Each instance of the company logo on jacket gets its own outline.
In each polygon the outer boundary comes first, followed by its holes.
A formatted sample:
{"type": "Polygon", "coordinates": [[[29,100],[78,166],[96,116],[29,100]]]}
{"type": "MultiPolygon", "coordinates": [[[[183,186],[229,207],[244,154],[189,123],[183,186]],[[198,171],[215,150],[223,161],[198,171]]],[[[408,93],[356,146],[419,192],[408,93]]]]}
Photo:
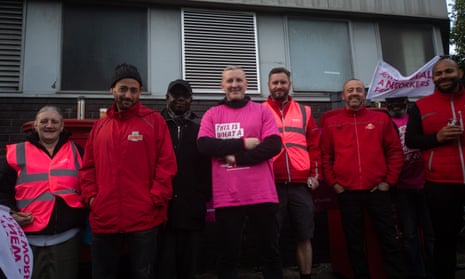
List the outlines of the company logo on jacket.
{"type": "Polygon", "coordinates": [[[143,135],[139,134],[139,132],[138,131],[134,131],[129,135],[128,136],[128,140],[131,141],[135,142],[143,140],[143,135]]]}
{"type": "Polygon", "coordinates": [[[365,128],[365,129],[370,130],[374,129],[375,127],[375,125],[371,123],[367,124],[367,126],[365,128]]]}

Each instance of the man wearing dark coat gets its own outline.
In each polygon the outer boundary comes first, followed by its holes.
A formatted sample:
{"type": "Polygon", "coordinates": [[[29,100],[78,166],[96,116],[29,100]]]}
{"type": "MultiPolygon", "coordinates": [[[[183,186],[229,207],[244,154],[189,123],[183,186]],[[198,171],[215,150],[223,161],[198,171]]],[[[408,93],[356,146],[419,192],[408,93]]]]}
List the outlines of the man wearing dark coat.
{"type": "Polygon", "coordinates": [[[166,96],[167,106],[162,112],[169,128],[178,166],[178,171],[173,182],[173,197],[169,203],[167,224],[160,233],[159,244],[160,249],[159,266],[159,278],[174,278],[183,279],[195,278],[197,253],[198,249],[199,236],[205,224],[206,204],[211,198],[211,168],[210,159],[198,153],[196,142],[200,124],[200,118],[190,110],[192,99],[192,90],[190,85],[186,80],[178,79],[169,83],[166,96]]]}

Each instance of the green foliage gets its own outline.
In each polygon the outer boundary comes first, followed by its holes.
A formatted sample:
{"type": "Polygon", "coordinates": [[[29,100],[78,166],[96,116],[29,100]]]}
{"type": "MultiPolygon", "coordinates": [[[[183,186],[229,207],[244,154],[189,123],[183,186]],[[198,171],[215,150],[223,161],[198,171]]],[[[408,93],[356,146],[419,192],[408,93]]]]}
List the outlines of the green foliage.
{"type": "Polygon", "coordinates": [[[455,0],[455,4],[452,4],[452,11],[450,14],[450,18],[453,23],[450,34],[450,43],[455,45],[455,53],[453,57],[459,64],[463,68],[465,68],[465,0],[455,0]]]}

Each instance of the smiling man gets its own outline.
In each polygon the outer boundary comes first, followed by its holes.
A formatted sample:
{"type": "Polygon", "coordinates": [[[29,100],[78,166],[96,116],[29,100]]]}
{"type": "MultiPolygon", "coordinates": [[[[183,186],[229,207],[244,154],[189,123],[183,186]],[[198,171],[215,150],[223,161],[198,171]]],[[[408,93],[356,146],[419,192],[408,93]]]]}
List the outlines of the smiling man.
{"type": "Polygon", "coordinates": [[[412,108],[407,126],[406,143],[409,148],[416,148],[421,149],[425,163],[426,179],[425,189],[435,237],[434,247],[435,277],[449,279],[454,278],[456,262],[456,243],[465,204],[465,147],[463,123],[463,112],[465,112],[465,91],[461,81],[464,74],[455,61],[447,57],[443,57],[433,66],[432,77],[435,87],[433,94],[418,100],[412,108]]]}
{"type": "Polygon", "coordinates": [[[327,184],[333,187],[337,195],[347,246],[347,250],[354,274],[354,278],[370,278],[368,262],[365,252],[365,246],[363,235],[364,211],[367,210],[376,229],[383,253],[384,269],[389,278],[403,278],[404,268],[399,249],[396,242],[396,234],[389,190],[391,186],[395,184],[402,168],[404,157],[401,144],[394,125],[386,113],[370,110],[365,107],[366,96],[364,86],[360,80],[352,79],[344,84],[341,97],[345,104],[345,109],[341,110],[324,121],[320,145],[322,154],[323,173],[327,184]]]}
{"type": "Polygon", "coordinates": [[[139,100],[142,90],[142,82],[137,67],[124,63],[116,66],[110,89],[114,99],[113,105],[108,109],[106,117],[97,120],[89,135],[82,167],[80,171],[82,193],[81,198],[90,209],[89,219],[92,232],[92,279],[115,279],[119,277],[120,253],[123,246],[127,243],[131,278],[136,279],[147,279],[155,277],[154,268],[156,253],[156,241],[159,225],[167,220],[168,203],[172,195],[172,180],[177,171],[176,158],[174,153],[168,128],[164,119],[158,112],[143,105],[139,100]]]}
{"type": "Polygon", "coordinates": [[[303,105],[294,100],[290,94],[292,84],[290,71],[282,67],[276,67],[269,72],[268,86],[270,95],[264,104],[272,113],[278,126],[283,144],[280,153],[273,158],[273,165],[277,190],[280,202],[279,223],[282,230],[285,216],[287,215],[296,239],[296,259],[299,269],[301,279],[311,278],[313,257],[312,240],[314,233],[314,207],[312,195],[312,191],[318,187],[321,168],[321,156],[319,147],[320,131],[313,119],[311,108],[303,105]]]}
{"type": "Polygon", "coordinates": [[[219,240],[218,278],[238,278],[238,271],[237,267],[240,261],[241,237],[246,218],[255,224],[260,236],[258,246],[263,257],[263,274],[265,279],[279,279],[283,278],[279,247],[279,230],[277,214],[279,208],[277,195],[273,177],[272,158],[280,152],[281,140],[271,112],[260,104],[254,102],[246,95],[247,83],[246,74],[242,68],[234,66],[223,69],[221,85],[226,97],[220,104],[209,109],[202,118],[197,142],[199,151],[211,157],[212,165],[212,178],[213,204],[216,210],[216,217],[219,240]]]}

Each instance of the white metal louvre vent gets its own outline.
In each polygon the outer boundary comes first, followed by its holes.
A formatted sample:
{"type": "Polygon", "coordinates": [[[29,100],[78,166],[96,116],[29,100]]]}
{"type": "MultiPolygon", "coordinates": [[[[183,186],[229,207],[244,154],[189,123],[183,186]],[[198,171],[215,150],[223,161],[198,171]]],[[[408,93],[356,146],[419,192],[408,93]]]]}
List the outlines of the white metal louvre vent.
{"type": "Polygon", "coordinates": [[[247,93],[258,93],[259,78],[256,33],[256,19],[254,13],[211,10],[183,9],[182,13],[183,25],[183,66],[185,79],[189,81],[193,88],[194,92],[211,93],[217,93],[222,92],[220,88],[221,78],[223,69],[228,66],[239,66],[243,68],[247,76],[248,84],[247,93]]]}
{"type": "Polygon", "coordinates": [[[13,91],[18,91],[20,86],[21,56],[23,14],[23,0],[0,0],[0,92],[13,91]]]}

